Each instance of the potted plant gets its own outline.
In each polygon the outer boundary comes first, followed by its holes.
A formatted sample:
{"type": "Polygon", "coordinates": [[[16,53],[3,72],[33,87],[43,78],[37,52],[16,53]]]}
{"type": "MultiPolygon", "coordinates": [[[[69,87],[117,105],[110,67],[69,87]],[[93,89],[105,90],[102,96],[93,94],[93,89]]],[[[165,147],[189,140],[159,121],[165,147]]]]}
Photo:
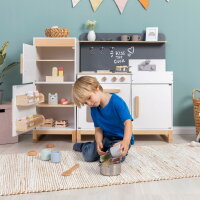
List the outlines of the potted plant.
{"type": "Polygon", "coordinates": [[[94,21],[88,20],[87,19],[86,25],[89,29],[89,31],[87,37],[88,41],[95,41],[96,39],[96,35],[94,31],[94,26],[96,25],[96,21],[92,20],[94,21]]]}
{"type": "MultiPolygon", "coordinates": [[[[20,63],[19,62],[15,62],[8,64],[10,65],[4,66],[4,64],[6,57],[6,51],[9,44],[9,42],[5,42],[5,43],[0,50],[0,86],[3,85],[3,80],[2,80],[6,73],[12,68],[16,65],[20,63]]],[[[3,95],[3,90],[0,90],[0,104],[2,103],[3,95]]]]}

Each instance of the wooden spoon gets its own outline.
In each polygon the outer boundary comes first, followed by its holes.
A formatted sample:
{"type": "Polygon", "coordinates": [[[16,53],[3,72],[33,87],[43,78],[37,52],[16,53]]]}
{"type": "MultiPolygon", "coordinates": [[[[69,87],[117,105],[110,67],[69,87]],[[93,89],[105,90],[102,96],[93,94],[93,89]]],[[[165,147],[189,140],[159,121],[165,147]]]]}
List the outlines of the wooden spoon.
{"type": "Polygon", "coordinates": [[[66,176],[71,175],[73,171],[80,167],[80,165],[79,164],[75,164],[75,165],[71,167],[71,168],[67,170],[62,173],[62,176],[66,176]]]}

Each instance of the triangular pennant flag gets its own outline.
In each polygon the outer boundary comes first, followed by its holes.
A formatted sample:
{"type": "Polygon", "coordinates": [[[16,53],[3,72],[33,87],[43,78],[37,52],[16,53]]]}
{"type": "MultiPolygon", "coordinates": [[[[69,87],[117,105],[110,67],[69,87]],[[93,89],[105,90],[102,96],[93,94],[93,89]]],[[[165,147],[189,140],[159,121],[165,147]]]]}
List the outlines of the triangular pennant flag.
{"type": "Polygon", "coordinates": [[[139,0],[139,1],[143,7],[147,10],[148,9],[149,1],[150,0],[139,0]]]}
{"type": "Polygon", "coordinates": [[[90,0],[90,2],[92,6],[94,12],[95,12],[102,2],[104,0],[90,0]]]}
{"type": "Polygon", "coordinates": [[[128,0],[114,0],[119,9],[121,14],[122,14],[126,5],[128,0]]]}
{"type": "Polygon", "coordinates": [[[72,4],[74,8],[80,1],[81,0],[72,0],[72,4]]]}

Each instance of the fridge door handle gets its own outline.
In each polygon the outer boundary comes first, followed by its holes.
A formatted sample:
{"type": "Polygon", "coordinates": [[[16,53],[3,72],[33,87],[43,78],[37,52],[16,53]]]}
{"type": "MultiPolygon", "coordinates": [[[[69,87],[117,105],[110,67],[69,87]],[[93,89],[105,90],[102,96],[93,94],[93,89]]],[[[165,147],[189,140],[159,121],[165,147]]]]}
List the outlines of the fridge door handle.
{"type": "Polygon", "coordinates": [[[139,116],[139,96],[136,96],[135,99],[135,116],[133,117],[138,118],[139,116]]]}

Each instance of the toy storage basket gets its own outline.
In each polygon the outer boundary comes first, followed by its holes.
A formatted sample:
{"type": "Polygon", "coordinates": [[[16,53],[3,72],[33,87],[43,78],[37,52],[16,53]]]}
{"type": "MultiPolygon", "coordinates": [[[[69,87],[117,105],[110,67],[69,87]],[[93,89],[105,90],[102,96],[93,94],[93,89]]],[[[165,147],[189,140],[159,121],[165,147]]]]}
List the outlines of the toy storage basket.
{"type": "Polygon", "coordinates": [[[65,28],[47,28],[49,29],[45,29],[45,35],[48,37],[68,37],[69,35],[69,31],[70,33],[69,29],[65,28]]]}
{"type": "Polygon", "coordinates": [[[197,92],[200,93],[200,90],[196,89],[194,89],[192,93],[193,104],[194,112],[194,117],[196,129],[196,135],[198,135],[200,131],[200,97],[195,97],[195,93],[197,92]]]}

